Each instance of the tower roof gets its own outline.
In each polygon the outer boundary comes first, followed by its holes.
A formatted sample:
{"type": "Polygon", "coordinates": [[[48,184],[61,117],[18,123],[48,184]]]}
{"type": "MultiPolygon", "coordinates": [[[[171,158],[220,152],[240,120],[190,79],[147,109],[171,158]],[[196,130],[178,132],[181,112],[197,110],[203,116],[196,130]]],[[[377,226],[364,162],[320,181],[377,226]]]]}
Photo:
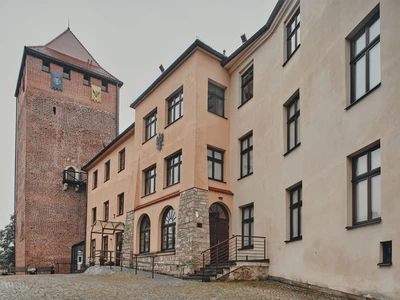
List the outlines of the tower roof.
{"type": "Polygon", "coordinates": [[[119,84],[121,87],[123,83],[99,65],[99,64],[68,27],[67,29],[55,38],[43,46],[26,46],[25,48],[16,90],[16,96],[17,96],[23,69],[25,62],[26,54],[41,58],[45,58],[58,64],[67,66],[72,69],[83,72],[102,79],[106,79],[113,83],[119,84]]]}

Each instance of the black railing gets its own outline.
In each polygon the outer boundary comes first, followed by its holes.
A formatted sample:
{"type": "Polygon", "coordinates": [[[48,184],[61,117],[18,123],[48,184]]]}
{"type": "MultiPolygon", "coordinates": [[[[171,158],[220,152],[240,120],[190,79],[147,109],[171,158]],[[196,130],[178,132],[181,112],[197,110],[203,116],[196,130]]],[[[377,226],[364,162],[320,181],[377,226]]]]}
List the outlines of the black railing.
{"type": "Polygon", "coordinates": [[[63,184],[65,183],[81,185],[82,186],[86,186],[87,182],[87,174],[86,172],[82,172],[69,170],[64,170],[63,173],[63,184]]]}
{"type": "Polygon", "coordinates": [[[145,254],[133,254],[125,252],[120,251],[100,250],[96,250],[93,257],[89,257],[89,264],[92,265],[109,266],[111,270],[113,266],[120,267],[121,271],[123,267],[133,268],[135,270],[135,274],[137,274],[138,270],[151,272],[151,278],[154,278],[155,271],[155,267],[157,263],[157,258],[164,255],[155,254],[151,253],[145,254]]]}
{"type": "Polygon", "coordinates": [[[213,246],[201,253],[202,257],[203,271],[203,279],[206,267],[218,269],[223,264],[232,262],[251,261],[255,262],[258,261],[267,261],[266,244],[266,237],[234,235],[232,237],[213,246]]]}

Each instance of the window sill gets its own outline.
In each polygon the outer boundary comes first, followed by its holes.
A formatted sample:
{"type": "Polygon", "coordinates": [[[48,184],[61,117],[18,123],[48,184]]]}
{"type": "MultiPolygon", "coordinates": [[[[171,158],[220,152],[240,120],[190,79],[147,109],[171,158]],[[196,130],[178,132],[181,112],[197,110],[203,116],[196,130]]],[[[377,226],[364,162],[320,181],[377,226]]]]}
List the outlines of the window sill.
{"type": "Polygon", "coordinates": [[[254,249],[254,245],[251,245],[247,246],[243,246],[243,247],[238,249],[238,251],[245,250],[254,249]]]}
{"type": "Polygon", "coordinates": [[[253,172],[250,173],[241,177],[237,179],[238,181],[243,179],[253,174],[253,172]]]}
{"type": "Polygon", "coordinates": [[[157,133],[151,137],[143,142],[142,145],[143,145],[149,141],[156,136],[157,136],[157,133]]]}
{"type": "Polygon", "coordinates": [[[116,215],[116,217],[118,217],[124,215],[124,213],[116,215]]]}
{"type": "Polygon", "coordinates": [[[284,154],[283,155],[284,157],[296,149],[301,145],[301,142],[298,143],[298,144],[293,147],[284,154]]]}
{"type": "Polygon", "coordinates": [[[216,113],[209,111],[208,112],[210,113],[217,116],[227,120],[229,119],[224,116],[222,116],[216,113]]]}
{"type": "Polygon", "coordinates": [[[212,178],[208,177],[209,180],[211,180],[219,182],[226,184],[226,182],[225,181],[212,178]]]}
{"type": "Polygon", "coordinates": [[[175,253],[175,249],[167,249],[159,251],[155,252],[158,254],[169,254],[174,255],[175,253]]]}
{"type": "Polygon", "coordinates": [[[110,180],[111,179],[106,179],[104,182],[104,183],[110,180]]]}
{"type": "Polygon", "coordinates": [[[172,184],[163,188],[164,189],[166,189],[176,185],[180,183],[180,180],[179,182],[172,184]]]}
{"type": "Polygon", "coordinates": [[[144,198],[151,195],[156,193],[156,191],[151,193],[150,193],[143,196],[140,198],[144,198]]]}
{"type": "Polygon", "coordinates": [[[349,109],[358,103],[365,98],[370,94],[375,91],[375,90],[381,86],[381,83],[380,83],[373,88],[358,99],[353,102],[344,109],[347,110],[349,109]]]}
{"type": "Polygon", "coordinates": [[[378,224],[382,222],[382,219],[380,218],[379,218],[366,222],[363,223],[350,226],[346,226],[345,229],[349,230],[361,227],[367,226],[369,225],[378,224]]]}
{"type": "Polygon", "coordinates": [[[238,106],[238,110],[239,109],[244,105],[250,101],[254,96],[254,94],[252,97],[248,99],[244,102],[243,102],[238,106]]]}
{"type": "Polygon", "coordinates": [[[126,169],[124,168],[120,170],[117,172],[119,173],[121,172],[126,169]]]}
{"type": "Polygon", "coordinates": [[[182,118],[183,118],[183,115],[180,116],[180,117],[176,119],[172,122],[170,123],[166,126],[163,128],[166,129],[167,128],[182,118]]]}
{"type": "Polygon", "coordinates": [[[298,236],[300,237],[296,237],[289,240],[285,240],[284,242],[286,243],[289,243],[297,241],[302,240],[302,236],[298,236]]]}
{"type": "Polygon", "coordinates": [[[284,67],[289,61],[297,51],[300,47],[301,45],[300,43],[298,46],[286,60],[283,64],[282,67],[284,67]]]}
{"type": "Polygon", "coordinates": [[[96,189],[97,187],[97,186],[93,188],[92,187],[92,191],[96,189]]]}
{"type": "Polygon", "coordinates": [[[377,265],[381,267],[387,267],[392,266],[392,263],[378,263],[377,265]]]}

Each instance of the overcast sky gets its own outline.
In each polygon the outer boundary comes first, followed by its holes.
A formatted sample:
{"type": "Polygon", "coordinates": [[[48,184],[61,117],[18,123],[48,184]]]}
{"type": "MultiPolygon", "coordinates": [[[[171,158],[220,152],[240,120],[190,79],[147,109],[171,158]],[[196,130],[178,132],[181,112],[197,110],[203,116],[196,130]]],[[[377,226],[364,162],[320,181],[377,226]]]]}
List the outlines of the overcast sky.
{"type": "Polygon", "coordinates": [[[228,56],[241,45],[240,35],[246,33],[248,38],[265,24],[277,0],[212,0],[192,1],[188,0],[150,1],[123,0],[111,1],[99,0],[95,1],[71,0],[67,1],[23,0],[0,0],[0,36],[2,37],[0,51],[0,97],[3,106],[0,112],[0,126],[2,169],[0,184],[0,229],[4,228],[14,210],[14,145],[15,123],[15,101],[14,94],[24,46],[44,45],[66,29],[70,17],[70,27],[72,31],[102,67],[125,83],[121,90],[120,125],[120,133],[134,121],[134,110],[129,107],[130,103],[140,95],[160,74],[158,67],[162,63],[166,69],[197,37],[221,53],[225,49],[228,56]]]}

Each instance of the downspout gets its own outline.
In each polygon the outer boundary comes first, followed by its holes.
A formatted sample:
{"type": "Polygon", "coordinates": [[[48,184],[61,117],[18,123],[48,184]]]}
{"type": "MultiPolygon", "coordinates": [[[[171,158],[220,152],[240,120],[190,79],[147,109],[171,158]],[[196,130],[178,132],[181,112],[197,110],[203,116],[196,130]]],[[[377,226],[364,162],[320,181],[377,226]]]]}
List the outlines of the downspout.
{"type": "Polygon", "coordinates": [[[116,133],[115,137],[117,137],[119,133],[119,101],[118,86],[118,82],[116,85],[116,133]]]}

